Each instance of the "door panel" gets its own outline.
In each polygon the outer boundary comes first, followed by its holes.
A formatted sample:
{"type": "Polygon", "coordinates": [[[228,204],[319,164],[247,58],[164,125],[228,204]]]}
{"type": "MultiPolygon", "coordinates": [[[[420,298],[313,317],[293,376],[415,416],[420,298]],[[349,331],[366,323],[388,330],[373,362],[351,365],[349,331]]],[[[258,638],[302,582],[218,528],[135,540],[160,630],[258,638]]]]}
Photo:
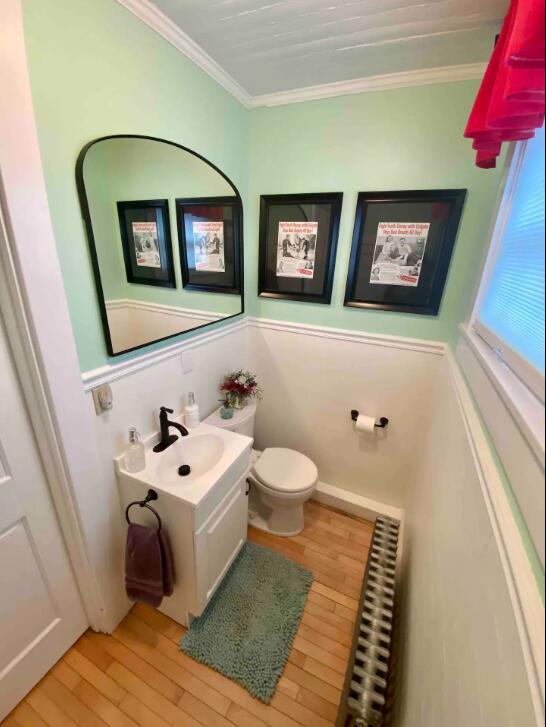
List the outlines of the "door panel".
{"type": "Polygon", "coordinates": [[[87,627],[87,621],[62,537],[15,370],[8,348],[2,321],[0,317],[0,720],[4,717],[73,643],[87,627]]]}

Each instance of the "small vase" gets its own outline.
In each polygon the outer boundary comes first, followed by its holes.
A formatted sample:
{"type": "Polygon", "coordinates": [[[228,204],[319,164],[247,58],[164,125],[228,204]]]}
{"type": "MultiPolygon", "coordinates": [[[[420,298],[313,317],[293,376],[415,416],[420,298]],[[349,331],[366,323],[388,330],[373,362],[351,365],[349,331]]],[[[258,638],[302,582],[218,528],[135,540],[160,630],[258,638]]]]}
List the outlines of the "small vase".
{"type": "Polygon", "coordinates": [[[220,410],[220,417],[224,420],[228,420],[233,418],[234,414],[234,409],[231,407],[222,406],[220,410]]]}

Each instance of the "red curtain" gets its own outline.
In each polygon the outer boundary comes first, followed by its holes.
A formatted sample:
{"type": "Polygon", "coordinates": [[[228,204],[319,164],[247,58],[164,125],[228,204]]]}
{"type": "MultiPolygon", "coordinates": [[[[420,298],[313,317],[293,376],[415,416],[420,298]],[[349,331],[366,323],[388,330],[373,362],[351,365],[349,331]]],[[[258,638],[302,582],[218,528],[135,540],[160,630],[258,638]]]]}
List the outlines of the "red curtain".
{"type": "Polygon", "coordinates": [[[545,109],[545,0],[512,0],[511,5],[466,128],[465,136],[474,140],[473,147],[477,152],[477,166],[487,169],[496,167],[496,161],[501,152],[503,142],[525,140],[533,137],[537,128],[543,126],[545,109]]]}

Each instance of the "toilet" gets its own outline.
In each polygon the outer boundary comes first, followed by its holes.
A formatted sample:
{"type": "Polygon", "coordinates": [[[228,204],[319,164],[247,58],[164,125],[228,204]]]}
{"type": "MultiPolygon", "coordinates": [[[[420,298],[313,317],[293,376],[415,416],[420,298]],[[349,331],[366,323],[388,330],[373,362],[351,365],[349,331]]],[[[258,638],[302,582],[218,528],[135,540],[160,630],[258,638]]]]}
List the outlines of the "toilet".
{"type": "MultiPolygon", "coordinates": [[[[304,505],[312,496],[316,488],[318,477],[317,466],[306,456],[288,448],[267,448],[263,452],[253,451],[249,476],[252,486],[250,497],[249,516],[250,523],[255,527],[274,534],[287,537],[299,534],[304,528],[304,505]]],[[[240,410],[236,410],[233,419],[225,420],[220,417],[220,408],[206,419],[205,423],[254,438],[254,431],[256,404],[252,404],[240,410]]]]}

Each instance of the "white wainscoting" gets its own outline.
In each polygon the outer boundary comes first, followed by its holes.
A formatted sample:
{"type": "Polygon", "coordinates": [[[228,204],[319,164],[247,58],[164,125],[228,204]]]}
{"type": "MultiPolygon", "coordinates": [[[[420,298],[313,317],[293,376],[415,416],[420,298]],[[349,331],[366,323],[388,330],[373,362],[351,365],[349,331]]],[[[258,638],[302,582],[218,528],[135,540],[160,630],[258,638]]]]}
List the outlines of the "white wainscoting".
{"type": "Polygon", "coordinates": [[[404,646],[401,692],[395,721],[396,727],[459,727],[466,724],[475,727],[533,727],[544,723],[544,614],[542,602],[505,496],[501,482],[464,380],[451,354],[442,363],[443,373],[435,383],[436,392],[431,412],[432,420],[406,506],[402,602],[404,646]]]}
{"type": "MultiPolygon", "coordinates": [[[[444,344],[258,319],[245,319],[121,363],[84,375],[86,389],[107,381],[113,384],[115,403],[113,411],[94,420],[104,488],[117,490],[112,460],[124,448],[128,426],[136,426],[144,435],[157,427],[157,408],[163,404],[181,410],[188,391],[195,390],[204,417],[217,406],[217,385],[226,371],[244,366],[256,372],[266,393],[258,409],[256,447],[285,446],[303,451],[318,463],[321,483],[316,497],[351,512],[405,517],[405,624],[403,632],[408,645],[403,672],[407,681],[400,700],[399,727],[446,727],[531,727],[543,708],[543,679],[544,609],[526,554],[462,374],[444,344]],[[388,430],[368,439],[356,435],[349,416],[352,408],[392,420],[388,430]],[[193,357],[193,372],[183,375],[181,353],[193,357]]],[[[109,620],[114,625],[130,606],[124,597],[122,568],[125,531],[121,510],[104,514],[108,532],[104,545],[105,564],[118,608],[109,620]]]]}
{"type": "Polygon", "coordinates": [[[477,403],[519,503],[540,558],[544,565],[545,553],[544,424],[544,405],[510,371],[504,364],[499,363],[492,350],[488,359],[482,351],[489,348],[470,332],[465,331],[457,344],[456,354],[469,386],[477,403]],[[496,378],[493,367],[495,363],[511,383],[510,378],[514,381],[513,391],[505,387],[505,381],[496,378]]]}
{"type": "Polygon", "coordinates": [[[227,314],[151,303],[132,299],[120,299],[106,301],[106,308],[112,342],[115,351],[125,351],[161,339],[167,338],[212,322],[219,321],[227,317],[227,314]]]}
{"type": "Polygon", "coordinates": [[[249,368],[256,373],[264,389],[264,398],[257,410],[256,445],[259,450],[269,446],[289,447],[305,453],[317,464],[321,481],[391,507],[403,509],[408,490],[412,488],[416,463],[422,455],[424,432],[428,425],[433,385],[440,373],[445,349],[445,344],[257,319],[249,319],[249,368]],[[358,436],[350,416],[353,409],[378,418],[385,416],[390,419],[389,427],[369,436],[358,436]]]}

